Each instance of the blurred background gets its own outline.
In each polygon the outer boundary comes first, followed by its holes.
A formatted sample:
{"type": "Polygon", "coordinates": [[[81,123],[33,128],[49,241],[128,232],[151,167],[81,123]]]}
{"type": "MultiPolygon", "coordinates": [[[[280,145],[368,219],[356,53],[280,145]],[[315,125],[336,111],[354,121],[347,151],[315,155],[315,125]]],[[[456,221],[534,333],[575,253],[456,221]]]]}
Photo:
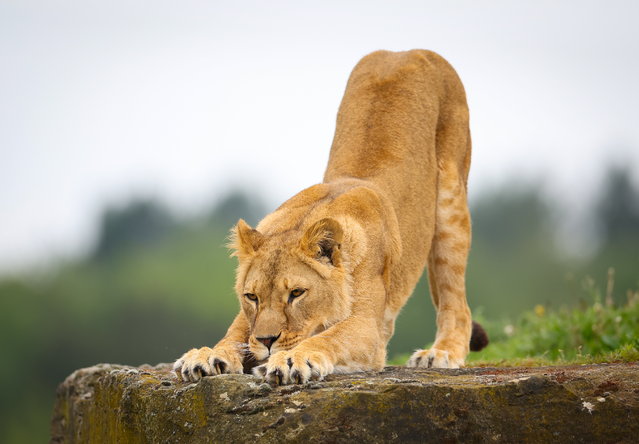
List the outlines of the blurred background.
{"type": "MultiPolygon", "coordinates": [[[[239,306],[232,290],[235,264],[223,246],[230,227],[240,216],[253,224],[293,194],[321,180],[332,139],[336,113],[350,70],[363,55],[377,49],[431,48],[446,57],[457,70],[466,87],[471,114],[473,157],[469,187],[474,229],[468,276],[468,295],[471,308],[484,319],[508,319],[538,304],[553,307],[580,303],[584,279],[605,287],[609,268],[615,268],[613,297],[622,302],[628,290],[639,288],[639,57],[638,3],[630,1],[440,2],[423,1],[309,2],[98,1],[0,1],[0,348],[4,357],[0,372],[0,442],[41,442],[46,440],[56,385],[77,368],[104,362],[136,365],[172,361],[189,348],[214,344],[224,333],[239,306]]],[[[424,346],[434,336],[434,315],[425,280],[399,318],[389,349],[390,357],[424,346]]]]}

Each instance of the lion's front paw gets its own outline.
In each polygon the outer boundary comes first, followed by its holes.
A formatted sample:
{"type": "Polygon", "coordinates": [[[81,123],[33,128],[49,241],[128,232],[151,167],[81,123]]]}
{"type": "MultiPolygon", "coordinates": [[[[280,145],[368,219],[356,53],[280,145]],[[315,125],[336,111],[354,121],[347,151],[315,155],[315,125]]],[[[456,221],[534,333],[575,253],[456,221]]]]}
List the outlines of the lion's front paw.
{"type": "Polygon", "coordinates": [[[410,358],[407,363],[408,367],[442,368],[458,368],[464,365],[464,359],[462,358],[455,357],[455,355],[448,351],[435,348],[423,350],[417,350],[410,358]]]}
{"type": "Polygon", "coordinates": [[[266,364],[253,368],[254,375],[260,376],[267,382],[272,385],[282,385],[291,383],[296,384],[304,384],[310,381],[321,380],[327,375],[333,372],[334,368],[330,361],[323,353],[315,351],[306,352],[303,349],[279,352],[271,356],[266,364]]]}
{"type": "Polygon", "coordinates": [[[238,350],[230,350],[220,347],[216,347],[212,349],[208,347],[204,347],[199,349],[193,349],[187,352],[174,363],[173,369],[179,378],[185,381],[195,382],[206,376],[216,375],[226,373],[242,373],[243,369],[241,356],[238,350]]]}

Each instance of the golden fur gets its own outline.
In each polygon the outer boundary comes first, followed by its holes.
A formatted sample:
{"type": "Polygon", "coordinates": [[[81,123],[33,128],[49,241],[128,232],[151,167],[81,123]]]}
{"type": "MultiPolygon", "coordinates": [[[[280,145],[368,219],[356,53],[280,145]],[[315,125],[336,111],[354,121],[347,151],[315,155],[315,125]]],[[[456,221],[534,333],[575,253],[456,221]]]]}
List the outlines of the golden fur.
{"type": "Polygon", "coordinates": [[[231,244],[239,262],[235,287],[242,308],[223,339],[213,348],[192,349],[175,363],[175,370],[183,379],[196,381],[204,375],[242,372],[247,348],[258,361],[266,362],[256,369],[270,383],[303,383],[339,371],[378,370],[385,365],[386,345],[392,336],[396,317],[412,291],[427,264],[432,298],[437,311],[437,334],[432,348],[415,352],[408,362],[409,366],[456,368],[464,364],[471,336],[471,316],[465,296],[465,270],[471,235],[466,189],[471,149],[465,91],[454,69],[441,57],[430,51],[414,50],[396,53],[381,50],[362,58],[351,74],[337,118],[336,132],[323,182],[300,192],[267,217],[254,230],[241,220],[235,228],[231,244]]]}

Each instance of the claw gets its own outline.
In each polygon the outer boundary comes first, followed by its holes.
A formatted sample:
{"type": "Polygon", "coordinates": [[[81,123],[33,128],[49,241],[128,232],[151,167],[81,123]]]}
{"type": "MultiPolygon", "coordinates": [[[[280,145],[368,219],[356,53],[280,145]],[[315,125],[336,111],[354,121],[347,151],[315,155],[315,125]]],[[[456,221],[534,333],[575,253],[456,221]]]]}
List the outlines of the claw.
{"type": "Polygon", "coordinates": [[[302,384],[303,383],[303,379],[301,373],[297,370],[293,370],[291,374],[291,379],[294,383],[298,384],[302,384]]]}
{"type": "Polygon", "coordinates": [[[283,375],[282,371],[278,368],[276,368],[276,369],[267,375],[268,382],[272,385],[283,385],[284,380],[283,379],[283,375]]]}
{"type": "Polygon", "coordinates": [[[227,366],[226,362],[218,358],[215,358],[213,364],[215,368],[217,374],[221,374],[225,373],[227,366]]]}
{"type": "Polygon", "coordinates": [[[278,386],[283,384],[283,375],[281,370],[280,369],[276,369],[275,374],[275,378],[278,386]]]}
{"type": "Polygon", "coordinates": [[[322,380],[321,371],[320,373],[319,369],[315,368],[309,360],[307,360],[306,363],[309,368],[310,368],[311,374],[310,378],[309,379],[313,381],[318,381],[322,380]]]}

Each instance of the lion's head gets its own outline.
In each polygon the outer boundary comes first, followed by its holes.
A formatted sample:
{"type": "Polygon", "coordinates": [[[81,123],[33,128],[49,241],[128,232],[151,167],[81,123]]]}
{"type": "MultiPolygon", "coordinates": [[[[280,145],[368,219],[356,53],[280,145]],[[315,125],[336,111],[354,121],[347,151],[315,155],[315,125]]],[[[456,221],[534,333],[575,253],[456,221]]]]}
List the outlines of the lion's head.
{"type": "Polygon", "coordinates": [[[240,220],[233,231],[230,245],[239,262],[236,278],[235,290],[250,326],[249,349],[258,361],[264,360],[276,352],[291,349],[301,341],[320,332],[348,316],[350,304],[349,281],[342,250],[343,230],[336,220],[327,218],[320,220],[301,230],[292,230],[269,236],[261,233],[240,220]]]}

